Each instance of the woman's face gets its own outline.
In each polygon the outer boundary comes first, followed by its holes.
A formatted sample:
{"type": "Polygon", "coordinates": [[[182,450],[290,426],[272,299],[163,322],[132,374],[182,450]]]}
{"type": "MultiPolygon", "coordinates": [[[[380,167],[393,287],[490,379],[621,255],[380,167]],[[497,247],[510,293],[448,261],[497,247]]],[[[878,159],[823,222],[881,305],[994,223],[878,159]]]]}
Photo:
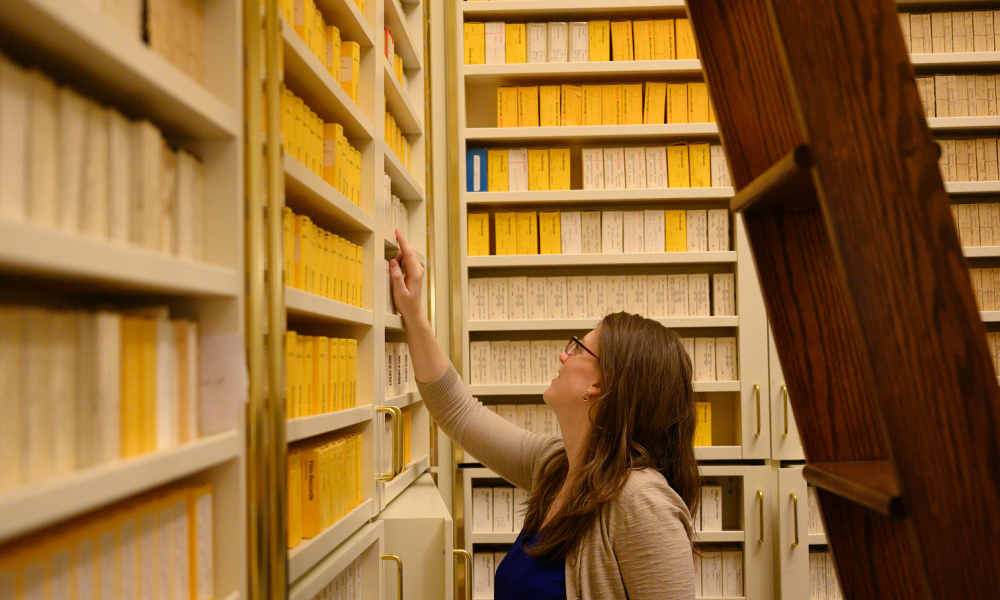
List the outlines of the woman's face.
{"type": "MultiPolygon", "coordinates": [[[[589,411],[589,405],[584,400],[584,394],[596,394],[600,387],[600,368],[597,358],[579,347],[571,349],[571,355],[563,351],[559,356],[562,366],[559,370],[557,378],[553,379],[549,387],[543,394],[543,399],[557,414],[564,410],[577,408],[589,411]]],[[[583,345],[596,354],[598,353],[599,331],[596,329],[591,331],[582,338],[583,345]]]]}

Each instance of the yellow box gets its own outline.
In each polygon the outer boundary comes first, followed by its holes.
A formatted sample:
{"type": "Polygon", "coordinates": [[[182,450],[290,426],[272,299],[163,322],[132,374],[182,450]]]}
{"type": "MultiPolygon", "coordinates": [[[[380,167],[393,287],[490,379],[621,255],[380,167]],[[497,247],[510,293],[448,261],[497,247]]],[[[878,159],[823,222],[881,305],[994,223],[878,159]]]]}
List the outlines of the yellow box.
{"type": "Polygon", "coordinates": [[[654,25],[655,21],[651,20],[637,20],[633,22],[633,36],[634,60],[639,61],[654,60],[654,25]]]}
{"type": "Polygon", "coordinates": [[[489,229],[489,217],[488,213],[468,213],[467,218],[468,256],[486,256],[490,254],[489,229]]]}
{"type": "Polygon", "coordinates": [[[688,84],[684,83],[680,84],[667,84],[667,94],[666,107],[667,123],[671,124],[688,123],[688,84]]]}
{"type": "Polygon", "coordinates": [[[517,88],[518,110],[518,126],[523,127],[535,127],[539,126],[539,90],[537,86],[525,86],[517,88]]]}
{"type": "Polygon", "coordinates": [[[156,360],[157,342],[157,327],[156,320],[152,318],[141,318],[142,367],[142,396],[141,409],[143,452],[152,452],[156,450],[157,412],[156,408],[157,400],[156,360]]]}
{"type": "Polygon", "coordinates": [[[570,152],[568,148],[551,148],[549,151],[549,190],[570,190],[571,177],[570,152]]]}
{"type": "Polygon", "coordinates": [[[492,149],[488,151],[488,190],[492,192],[495,191],[509,191],[509,166],[508,164],[509,154],[507,149],[492,149]]]}
{"type": "Polygon", "coordinates": [[[710,122],[709,107],[709,96],[707,84],[703,82],[693,82],[688,84],[688,123],[706,123],[710,122]]]}
{"type": "Polygon", "coordinates": [[[549,172],[549,150],[544,148],[538,149],[528,149],[528,171],[529,191],[542,191],[550,189],[549,172]]]}
{"type": "Polygon", "coordinates": [[[315,362],[314,358],[315,348],[314,336],[297,336],[301,345],[303,361],[304,395],[304,405],[307,415],[312,415],[319,414],[319,408],[318,397],[315,386],[315,362]]]}
{"type": "Polygon", "coordinates": [[[346,444],[345,440],[341,439],[332,444],[331,477],[333,483],[331,496],[332,506],[333,520],[336,521],[342,518],[346,515],[347,509],[345,478],[346,469],[345,462],[345,448],[346,444]]]}
{"type": "Polygon", "coordinates": [[[647,82],[646,85],[643,118],[643,124],[665,124],[665,119],[666,87],[666,82],[647,82]]]}
{"type": "Polygon", "coordinates": [[[340,181],[340,169],[343,162],[343,146],[345,141],[343,129],[342,125],[335,123],[324,124],[323,132],[324,138],[323,142],[324,146],[323,158],[323,179],[335,188],[339,190],[341,186],[340,181]]]}
{"type": "Polygon", "coordinates": [[[356,105],[359,100],[359,80],[360,58],[360,46],[357,42],[349,41],[342,41],[342,58],[341,85],[355,103],[356,105]],[[350,81],[346,80],[346,71],[343,67],[348,60],[350,61],[350,81]]]}
{"type": "Polygon", "coordinates": [[[288,549],[293,548],[302,542],[302,491],[301,458],[299,450],[290,450],[287,457],[287,505],[288,549]]]}
{"type": "Polygon", "coordinates": [[[332,411],[331,401],[330,376],[330,370],[329,366],[330,356],[330,338],[323,336],[315,336],[313,353],[314,359],[314,386],[317,391],[318,399],[318,413],[323,414],[332,411]]]}
{"type": "Polygon", "coordinates": [[[499,87],[497,95],[497,127],[518,127],[518,88],[514,87],[499,87]]]}
{"type": "Polygon", "coordinates": [[[341,402],[341,410],[348,408],[349,380],[349,340],[342,338],[338,340],[339,350],[339,359],[337,365],[338,371],[337,380],[338,378],[339,391],[341,402]]]}
{"type": "Polygon", "coordinates": [[[302,484],[302,537],[307,540],[319,534],[323,530],[321,518],[319,478],[320,472],[320,454],[318,445],[304,446],[300,451],[302,484]]]}
{"type": "Polygon", "coordinates": [[[354,339],[347,339],[348,357],[347,370],[349,391],[347,408],[353,408],[357,406],[357,369],[358,347],[358,341],[354,339]]]}
{"type": "Polygon", "coordinates": [[[708,103],[709,111],[709,122],[715,123],[717,120],[713,102],[709,93],[708,103]]]}
{"type": "Polygon", "coordinates": [[[680,60],[687,59],[698,59],[698,54],[695,39],[689,19],[676,19],[675,24],[676,50],[676,58],[680,60]]]}
{"type": "Polygon", "coordinates": [[[285,369],[286,374],[285,379],[285,397],[286,419],[294,418],[297,416],[295,412],[295,381],[294,374],[295,352],[295,347],[297,343],[296,332],[290,330],[285,332],[284,343],[285,369]]]}
{"type": "Polygon", "coordinates": [[[621,84],[607,84],[602,86],[602,125],[617,125],[621,124],[622,104],[622,93],[621,84]]]}
{"type": "Polygon", "coordinates": [[[598,85],[582,85],[583,101],[583,107],[582,124],[586,126],[602,124],[602,86],[598,85]]]}
{"type": "Polygon", "coordinates": [[[293,356],[294,362],[293,367],[294,385],[293,389],[294,399],[295,418],[309,416],[309,410],[305,403],[305,393],[306,387],[304,379],[305,368],[303,351],[304,345],[300,335],[296,335],[293,351],[293,356]]]}
{"type": "Polygon", "coordinates": [[[562,126],[578,126],[582,125],[582,115],[583,111],[582,90],[581,86],[571,85],[561,85],[561,103],[562,109],[561,122],[562,126]]]}
{"type": "Polygon", "coordinates": [[[358,450],[356,438],[350,436],[344,440],[344,465],[345,469],[344,474],[344,483],[342,486],[342,493],[345,499],[347,513],[352,510],[358,505],[358,500],[356,496],[356,481],[358,477],[357,460],[357,456],[358,450]]]}
{"type": "Polygon", "coordinates": [[[516,217],[514,212],[497,212],[494,216],[494,220],[496,247],[496,255],[513,255],[518,253],[518,247],[516,217]]]}
{"type": "Polygon", "coordinates": [[[538,236],[541,254],[561,254],[561,230],[560,211],[556,210],[540,211],[539,216],[538,236]]]}
{"type": "Polygon", "coordinates": [[[361,307],[363,302],[364,280],[363,274],[364,270],[364,262],[363,258],[364,254],[363,246],[359,245],[356,250],[356,269],[357,275],[356,296],[354,306],[361,307]]]}
{"type": "Polygon", "coordinates": [[[672,188],[677,187],[690,187],[689,149],[687,143],[670,144],[667,148],[668,180],[668,186],[672,188]]]}
{"type": "Polygon", "coordinates": [[[589,21],[589,60],[593,62],[598,61],[611,61],[610,38],[610,21],[606,20],[589,21]]]}
{"type": "Polygon", "coordinates": [[[711,402],[696,402],[696,426],[694,438],[694,446],[712,446],[712,431],[711,402]]]}
{"type": "Polygon", "coordinates": [[[642,124],[643,120],[643,87],[641,83],[629,83],[622,84],[623,112],[621,119],[621,125],[633,125],[642,124]]]}
{"type": "Polygon", "coordinates": [[[466,65],[476,65],[485,64],[485,23],[467,22],[464,25],[464,56],[466,65]]]}
{"type": "Polygon", "coordinates": [[[538,219],[536,211],[518,211],[516,214],[516,246],[517,254],[522,255],[533,255],[538,254],[538,219]]]}
{"type": "Polygon", "coordinates": [[[665,252],[683,252],[687,251],[686,229],[686,210],[665,210],[665,252]]]}
{"type": "Polygon", "coordinates": [[[629,61],[634,60],[633,35],[632,20],[616,20],[611,23],[611,34],[612,60],[617,61],[629,61]]]}
{"type": "Polygon", "coordinates": [[[506,64],[522,63],[526,63],[526,28],[525,24],[517,24],[507,23],[505,27],[505,44],[506,64]]]}
{"type": "Polygon", "coordinates": [[[333,451],[332,444],[328,443],[320,447],[319,452],[319,488],[320,520],[322,525],[322,529],[326,529],[333,524],[332,495],[333,490],[332,471],[332,457],[333,451]]]}
{"type": "Polygon", "coordinates": [[[690,176],[690,187],[711,187],[710,148],[710,143],[689,143],[689,150],[690,176]]]}
{"type": "Polygon", "coordinates": [[[142,453],[140,401],[141,386],[140,316],[123,315],[121,321],[121,410],[120,415],[122,432],[121,439],[121,450],[123,457],[135,456],[142,453]]]}
{"type": "Polygon", "coordinates": [[[330,373],[330,394],[332,399],[329,412],[333,412],[343,410],[345,406],[344,398],[342,392],[343,387],[340,377],[340,363],[344,358],[341,353],[340,339],[334,338],[330,340],[330,352],[327,367],[330,373]]]}
{"type": "Polygon", "coordinates": [[[561,106],[560,97],[561,91],[559,86],[540,86],[539,91],[539,125],[543,127],[561,126],[561,106]]]}

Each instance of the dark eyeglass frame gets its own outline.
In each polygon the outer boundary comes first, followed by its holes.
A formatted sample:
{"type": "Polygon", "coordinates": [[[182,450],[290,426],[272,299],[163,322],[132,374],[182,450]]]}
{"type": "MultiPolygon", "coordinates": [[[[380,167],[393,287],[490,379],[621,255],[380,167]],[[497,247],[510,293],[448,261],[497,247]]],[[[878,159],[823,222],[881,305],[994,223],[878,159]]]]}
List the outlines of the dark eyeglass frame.
{"type": "Polygon", "coordinates": [[[564,351],[569,357],[576,353],[574,346],[577,346],[587,352],[597,360],[599,360],[599,358],[595,353],[585,346],[579,338],[575,336],[572,336],[566,347],[564,351]]]}

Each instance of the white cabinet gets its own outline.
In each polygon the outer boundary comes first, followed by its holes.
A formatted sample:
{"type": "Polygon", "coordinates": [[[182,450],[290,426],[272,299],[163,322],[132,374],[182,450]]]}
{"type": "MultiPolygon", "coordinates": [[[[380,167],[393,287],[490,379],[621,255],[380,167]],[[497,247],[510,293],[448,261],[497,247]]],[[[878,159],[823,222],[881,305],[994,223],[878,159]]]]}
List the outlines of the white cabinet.
{"type": "Polygon", "coordinates": [[[768,342],[770,377],[770,400],[768,404],[770,409],[771,433],[771,457],[775,460],[804,460],[805,458],[795,418],[788,397],[784,377],[771,330],[768,327],[768,342]]]}
{"type": "MultiPolygon", "coordinates": [[[[737,285],[739,324],[738,330],[740,383],[740,401],[739,405],[741,429],[740,447],[741,455],[733,458],[752,459],[770,459],[771,450],[770,446],[771,422],[768,416],[766,404],[771,386],[768,371],[768,357],[764,350],[767,344],[766,312],[744,225],[741,218],[734,218],[734,227],[738,260],[737,269],[737,285]]],[[[709,458],[700,455],[699,459],[709,458]]]]}
{"type": "Polygon", "coordinates": [[[778,539],[778,558],[780,565],[780,591],[782,600],[810,600],[810,569],[809,558],[810,550],[826,550],[827,540],[817,508],[811,534],[810,529],[809,487],[803,476],[803,466],[778,469],[777,515],[778,539]]]}
{"type": "Polygon", "coordinates": [[[291,588],[288,596],[289,600],[312,600],[318,598],[337,597],[336,593],[341,587],[350,585],[362,593],[354,595],[358,600],[381,598],[382,580],[382,562],[380,557],[384,552],[385,531],[383,523],[377,521],[361,528],[334,551],[317,564],[315,568],[296,582],[291,588]],[[333,590],[334,594],[328,595],[328,590],[333,590]]]}

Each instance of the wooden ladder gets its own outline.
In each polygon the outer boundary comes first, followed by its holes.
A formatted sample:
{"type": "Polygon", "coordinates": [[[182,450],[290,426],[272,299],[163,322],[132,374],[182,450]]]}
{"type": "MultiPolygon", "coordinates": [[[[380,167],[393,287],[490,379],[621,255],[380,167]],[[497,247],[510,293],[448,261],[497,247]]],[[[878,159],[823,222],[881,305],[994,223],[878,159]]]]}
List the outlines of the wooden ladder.
{"type": "Polygon", "coordinates": [[[1000,392],[938,163],[940,152],[928,128],[892,0],[689,0],[688,7],[737,192],[731,207],[744,218],[778,352],[808,463],[804,477],[817,487],[830,546],[846,599],[1000,599],[1000,392]]]}

